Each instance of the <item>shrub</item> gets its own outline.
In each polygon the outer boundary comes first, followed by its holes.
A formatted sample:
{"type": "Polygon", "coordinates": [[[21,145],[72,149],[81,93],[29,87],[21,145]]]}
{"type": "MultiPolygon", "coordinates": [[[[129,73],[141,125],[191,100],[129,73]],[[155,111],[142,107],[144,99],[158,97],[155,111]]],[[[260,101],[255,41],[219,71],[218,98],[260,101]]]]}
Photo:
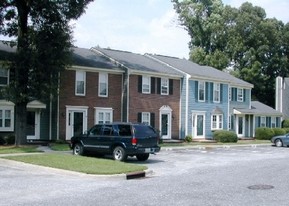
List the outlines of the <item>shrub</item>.
{"type": "Polygon", "coordinates": [[[238,140],[238,138],[236,133],[232,131],[222,130],[218,130],[213,132],[213,139],[217,141],[218,142],[226,143],[227,142],[237,142],[238,140]]]}
{"type": "Polygon", "coordinates": [[[6,139],[5,141],[4,137],[0,136],[0,145],[5,145],[6,143],[6,139]]]}
{"type": "Polygon", "coordinates": [[[289,128],[283,128],[286,134],[289,133],[289,128]]]}
{"type": "Polygon", "coordinates": [[[255,133],[255,138],[259,140],[271,140],[271,138],[275,135],[273,130],[272,128],[260,127],[258,128],[256,128],[255,133]]]}
{"type": "Polygon", "coordinates": [[[282,128],[289,128],[289,119],[284,119],[286,120],[283,120],[282,124],[282,128]]]}
{"type": "Polygon", "coordinates": [[[9,134],[9,135],[4,137],[6,141],[7,144],[10,145],[14,145],[15,143],[15,135],[13,134],[9,134]]]}
{"type": "Polygon", "coordinates": [[[193,139],[191,135],[187,135],[185,138],[185,142],[192,142],[192,138],[193,139]]]}
{"type": "Polygon", "coordinates": [[[282,135],[286,134],[286,130],[281,128],[272,128],[274,133],[274,136],[281,135],[282,135]]]}

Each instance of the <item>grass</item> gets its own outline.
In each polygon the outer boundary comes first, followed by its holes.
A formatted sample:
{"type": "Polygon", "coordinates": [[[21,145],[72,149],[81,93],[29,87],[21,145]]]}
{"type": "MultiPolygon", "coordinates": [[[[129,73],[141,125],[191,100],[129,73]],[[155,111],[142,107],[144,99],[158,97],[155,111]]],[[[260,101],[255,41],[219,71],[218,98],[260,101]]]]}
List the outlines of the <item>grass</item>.
{"type": "Polygon", "coordinates": [[[14,160],[27,163],[44,166],[61,169],[79,172],[90,174],[106,175],[115,174],[119,174],[132,172],[143,171],[148,168],[145,166],[132,164],[128,163],[105,159],[100,159],[93,157],[79,156],[60,154],[37,154],[33,155],[9,156],[4,158],[7,159],[14,160]]]}
{"type": "Polygon", "coordinates": [[[53,143],[49,145],[50,148],[55,151],[69,151],[70,149],[69,145],[64,143],[53,143]]]}
{"type": "Polygon", "coordinates": [[[38,151],[37,146],[23,146],[19,147],[13,146],[0,146],[0,154],[4,154],[19,153],[28,153],[39,152],[43,152],[39,150],[38,151]]]}

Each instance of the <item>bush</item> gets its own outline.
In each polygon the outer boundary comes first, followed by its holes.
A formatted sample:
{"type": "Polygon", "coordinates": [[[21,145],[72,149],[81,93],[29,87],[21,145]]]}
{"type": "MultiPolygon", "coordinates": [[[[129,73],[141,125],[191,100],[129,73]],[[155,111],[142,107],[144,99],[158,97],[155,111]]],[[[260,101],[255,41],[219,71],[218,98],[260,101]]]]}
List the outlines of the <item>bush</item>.
{"type": "Polygon", "coordinates": [[[283,128],[286,134],[289,133],[289,128],[283,128]]]}
{"type": "Polygon", "coordinates": [[[255,138],[258,140],[271,140],[271,139],[275,134],[273,129],[272,128],[260,127],[258,128],[256,128],[255,133],[255,138]]]}
{"type": "Polygon", "coordinates": [[[286,134],[286,130],[281,128],[272,128],[274,133],[274,136],[281,135],[282,135],[286,134]]]}
{"type": "Polygon", "coordinates": [[[193,139],[191,135],[187,135],[185,138],[185,142],[192,142],[192,138],[193,139]]]}
{"type": "Polygon", "coordinates": [[[289,119],[284,119],[286,120],[283,120],[282,124],[282,128],[289,128],[289,119]]]}
{"type": "Polygon", "coordinates": [[[236,133],[232,131],[222,130],[218,130],[213,132],[213,139],[217,141],[218,142],[226,143],[229,142],[237,142],[238,140],[237,134],[236,133]]]}
{"type": "Polygon", "coordinates": [[[4,137],[0,136],[0,145],[5,145],[6,143],[6,139],[5,141],[4,137]]]}

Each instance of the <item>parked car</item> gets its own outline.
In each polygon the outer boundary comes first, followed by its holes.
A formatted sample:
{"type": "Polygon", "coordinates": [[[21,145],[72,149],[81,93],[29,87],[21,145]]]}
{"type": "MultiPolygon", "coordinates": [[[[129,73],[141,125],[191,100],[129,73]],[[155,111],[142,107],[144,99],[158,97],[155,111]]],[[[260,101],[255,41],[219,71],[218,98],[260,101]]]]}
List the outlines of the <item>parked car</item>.
{"type": "Polygon", "coordinates": [[[275,146],[280,147],[285,146],[289,146],[289,133],[282,135],[280,135],[272,137],[271,142],[274,143],[275,146]]]}
{"type": "Polygon", "coordinates": [[[92,152],[98,154],[104,155],[108,154],[112,154],[114,160],[125,161],[128,156],[135,156],[140,161],[144,161],[148,159],[150,154],[156,153],[160,151],[160,146],[158,145],[159,139],[159,135],[154,128],[148,125],[141,124],[123,123],[110,123],[108,124],[97,124],[83,134],[71,137],[71,141],[70,146],[73,150],[73,155],[82,155],[86,152],[92,152]]]}

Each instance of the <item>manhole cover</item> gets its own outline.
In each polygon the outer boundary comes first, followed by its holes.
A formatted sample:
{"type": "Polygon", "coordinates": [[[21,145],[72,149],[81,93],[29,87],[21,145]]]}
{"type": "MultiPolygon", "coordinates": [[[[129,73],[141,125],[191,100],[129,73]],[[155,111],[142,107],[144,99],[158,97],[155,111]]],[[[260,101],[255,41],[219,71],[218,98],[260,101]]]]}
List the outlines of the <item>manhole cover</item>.
{"type": "Polygon", "coordinates": [[[272,189],[275,187],[271,185],[264,185],[260,184],[262,185],[253,185],[248,187],[248,189],[257,190],[267,190],[272,189]]]}

